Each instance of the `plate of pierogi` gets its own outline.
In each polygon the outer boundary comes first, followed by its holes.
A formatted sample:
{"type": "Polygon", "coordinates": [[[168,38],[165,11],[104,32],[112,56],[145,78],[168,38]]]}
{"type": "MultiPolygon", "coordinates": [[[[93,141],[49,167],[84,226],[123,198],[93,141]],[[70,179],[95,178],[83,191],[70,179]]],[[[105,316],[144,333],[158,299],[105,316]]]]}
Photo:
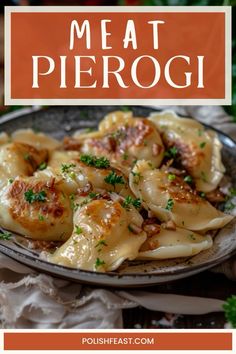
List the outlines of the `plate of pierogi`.
{"type": "Polygon", "coordinates": [[[1,119],[0,148],[0,252],[33,269],[69,280],[95,285],[118,287],[134,287],[154,285],[184,278],[216,266],[234,254],[236,250],[236,144],[232,139],[212,127],[203,124],[191,117],[183,117],[170,110],[157,111],[153,108],[134,106],[99,106],[65,107],[61,106],[36,110],[26,109],[6,115],[1,119]]]}

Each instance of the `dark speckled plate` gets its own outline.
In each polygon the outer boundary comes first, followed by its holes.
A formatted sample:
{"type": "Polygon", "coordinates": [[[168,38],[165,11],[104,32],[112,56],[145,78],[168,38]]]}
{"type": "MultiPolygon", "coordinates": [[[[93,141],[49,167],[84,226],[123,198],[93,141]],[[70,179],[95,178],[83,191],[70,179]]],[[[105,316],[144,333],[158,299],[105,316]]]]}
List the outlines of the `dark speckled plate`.
{"type": "MultiPolygon", "coordinates": [[[[55,276],[86,283],[102,286],[127,287],[134,287],[152,285],[175,280],[190,276],[210,268],[218,264],[227,259],[236,252],[236,220],[234,220],[220,231],[214,239],[214,244],[212,248],[188,259],[179,259],[163,261],[133,262],[128,262],[123,265],[119,271],[108,273],[97,273],[69,268],[52,264],[40,259],[37,253],[23,247],[13,239],[8,241],[0,240],[0,251],[12,258],[41,272],[45,272],[55,276]]],[[[64,107],[60,106],[42,110],[36,110],[28,109],[4,116],[0,121],[1,131],[5,131],[10,133],[19,128],[32,128],[37,129],[60,139],[66,134],[70,134],[79,129],[96,127],[98,122],[109,112],[120,109],[120,106],[100,106],[64,107]]],[[[220,139],[223,144],[223,160],[227,170],[227,175],[232,176],[233,183],[236,187],[236,143],[220,132],[218,132],[220,139]]],[[[148,116],[155,109],[143,107],[132,107],[133,115],[142,116],[148,116]]]]}

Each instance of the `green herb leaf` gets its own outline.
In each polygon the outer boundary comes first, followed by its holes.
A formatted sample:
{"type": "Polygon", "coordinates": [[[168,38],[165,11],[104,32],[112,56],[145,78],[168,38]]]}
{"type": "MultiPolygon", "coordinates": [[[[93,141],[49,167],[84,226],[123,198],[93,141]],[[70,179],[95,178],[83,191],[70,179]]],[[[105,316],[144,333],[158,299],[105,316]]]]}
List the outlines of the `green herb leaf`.
{"type": "Polygon", "coordinates": [[[101,240],[96,244],[95,248],[103,246],[108,246],[105,240],[101,240]]]}
{"type": "Polygon", "coordinates": [[[190,234],[189,237],[191,240],[196,240],[196,236],[195,238],[194,234],[190,234]]]}
{"type": "Polygon", "coordinates": [[[204,180],[202,181],[207,183],[207,180],[206,175],[204,171],[201,171],[201,179],[204,180]]]}
{"type": "Polygon", "coordinates": [[[39,221],[44,221],[45,219],[43,215],[39,214],[38,217],[39,221]]]}
{"type": "Polygon", "coordinates": [[[137,199],[132,198],[131,196],[127,196],[124,201],[123,200],[122,207],[123,207],[128,210],[129,210],[131,205],[138,209],[140,209],[141,205],[141,200],[139,198],[137,199]]]}
{"type": "Polygon", "coordinates": [[[223,308],[225,312],[225,316],[227,320],[232,326],[234,328],[236,328],[236,296],[232,295],[234,296],[232,296],[228,298],[223,306],[223,308]]]}
{"type": "Polygon", "coordinates": [[[229,189],[230,195],[230,196],[234,197],[232,196],[236,196],[236,188],[233,188],[233,187],[229,189]]]}
{"type": "Polygon", "coordinates": [[[105,263],[104,261],[99,259],[100,258],[97,258],[95,263],[95,267],[96,269],[106,264],[105,263]]]}
{"type": "Polygon", "coordinates": [[[233,210],[236,206],[233,202],[228,201],[225,205],[224,208],[225,211],[229,211],[233,210]]]}
{"type": "Polygon", "coordinates": [[[167,150],[166,150],[164,155],[167,157],[171,158],[175,158],[178,152],[177,148],[174,146],[172,147],[167,150]]]}
{"type": "Polygon", "coordinates": [[[198,129],[198,136],[202,136],[203,134],[203,130],[202,129],[198,129]]]}
{"type": "Polygon", "coordinates": [[[36,202],[45,202],[46,200],[46,193],[45,191],[41,191],[37,193],[34,193],[32,189],[30,189],[24,193],[25,199],[25,200],[31,204],[31,203],[36,202]]]}
{"type": "Polygon", "coordinates": [[[173,199],[168,199],[167,204],[165,208],[166,210],[171,211],[173,209],[174,203],[173,199]]]}
{"type": "Polygon", "coordinates": [[[170,181],[174,181],[176,177],[176,175],[174,174],[170,174],[172,173],[168,174],[168,180],[170,181]]]}
{"type": "Polygon", "coordinates": [[[0,239],[5,240],[10,240],[10,239],[12,235],[11,233],[6,231],[7,232],[1,233],[0,234],[0,239]]]}
{"type": "Polygon", "coordinates": [[[203,192],[199,192],[199,196],[202,198],[206,198],[206,194],[203,192]]]}
{"type": "Polygon", "coordinates": [[[108,159],[105,157],[98,157],[91,155],[85,154],[80,156],[80,161],[86,164],[86,165],[98,168],[104,169],[110,167],[110,163],[108,159]]]}
{"type": "Polygon", "coordinates": [[[71,172],[71,168],[77,167],[76,166],[76,165],[72,163],[70,164],[63,164],[61,165],[61,169],[62,173],[67,173],[71,172]]]}
{"type": "Polygon", "coordinates": [[[125,182],[123,176],[118,175],[113,171],[111,171],[109,175],[104,178],[104,180],[105,182],[114,186],[117,184],[123,184],[121,185],[125,184],[125,182]]]}
{"type": "Polygon", "coordinates": [[[80,235],[83,231],[81,227],[76,225],[75,226],[75,233],[78,235],[80,235]]]}
{"type": "Polygon", "coordinates": [[[186,176],[185,175],[184,180],[186,183],[190,183],[190,185],[193,181],[192,177],[188,175],[189,176],[186,176]]]}
{"type": "Polygon", "coordinates": [[[205,147],[206,143],[207,142],[201,142],[199,145],[200,148],[203,149],[205,147]]]}
{"type": "Polygon", "coordinates": [[[123,159],[124,160],[128,160],[128,155],[129,154],[125,153],[122,155],[123,159]]]}
{"type": "Polygon", "coordinates": [[[24,156],[23,156],[25,161],[30,161],[31,157],[32,156],[28,153],[25,153],[24,156]]]}
{"type": "Polygon", "coordinates": [[[38,166],[38,170],[43,170],[47,168],[47,164],[45,161],[43,162],[38,166]]]}

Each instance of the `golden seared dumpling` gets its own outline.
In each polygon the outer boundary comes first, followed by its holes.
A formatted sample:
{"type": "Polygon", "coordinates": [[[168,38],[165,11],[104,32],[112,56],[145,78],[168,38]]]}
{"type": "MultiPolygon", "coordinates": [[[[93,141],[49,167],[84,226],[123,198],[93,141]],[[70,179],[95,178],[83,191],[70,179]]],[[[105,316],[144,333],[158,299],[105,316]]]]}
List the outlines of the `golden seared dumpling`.
{"type": "Polygon", "coordinates": [[[0,145],[0,185],[1,187],[7,183],[9,179],[12,180],[18,176],[30,176],[42,162],[46,160],[48,155],[47,150],[43,149],[39,150],[28,144],[15,142],[16,143],[11,143],[0,145]]]}
{"type": "Polygon", "coordinates": [[[164,221],[173,220],[177,226],[191,230],[202,231],[221,228],[232,220],[232,216],[223,214],[223,213],[216,209],[207,201],[199,196],[181,177],[168,173],[168,171],[152,168],[149,162],[143,161],[139,161],[134,167],[130,175],[130,187],[136,197],[141,199],[145,207],[152,211],[155,216],[164,221]]]}
{"type": "Polygon", "coordinates": [[[110,194],[110,198],[107,193],[105,197],[99,196],[95,199],[80,199],[80,205],[74,215],[74,229],[72,235],[66,243],[56,250],[54,254],[48,256],[48,260],[57,264],[75,268],[96,271],[112,271],[118,268],[122,263],[126,259],[132,260],[136,258],[140,247],[146,239],[146,234],[142,229],[143,218],[136,209],[131,205],[128,209],[123,207],[118,195],[110,194]]]}
{"type": "Polygon", "coordinates": [[[19,129],[14,132],[11,136],[12,141],[15,142],[26,143],[33,146],[38,149],[46,149],[50,151],[55,150],[55,149],[60,147],[61,143],[57,140],[45,134],[40,132],[36,133],[31,129],[19,129]]]}
{"type": "Polygon", "coordinates": [[[142,246],[138,258],[146,260],[157,259],[169,259],[173,258],[194,256],[202,251],[212,247],[213,242],[211,236],[208,235],[204,236],[188,230],[182,228],[176,227],[172,229],[168,229],[163,225],[159,225],[159,229],[157,233],[148,238],[142,246]]]}
{"type": "Polygon", "coordinates": [[[62,192],[60,184],[55,183],[54,179],[44,179],[39,180],[33,177],[24,177],[26,178],[17,177],[10,185],[1,190],[0,195],[0,225],[4,228],[36,240],[59,241],[65,240],[71,235],[72,229],[72,214],[71,203],[68,197],[62,192]]]}
{"type": "Polygon", "coordinates": [[[77,135],[75,140],[67,141],[65,147],[69,149],[79,148],[82,153],[89,154],[93,154],[97,156],[106,156],[110,161],[112,165],[122,171],[123,173],[128,174],[135,161],[141,159],[150,160],[156,168],[161,164],[164,154],[164,147],[160,136],[154,124],[146,119],[138,118],[133,118],[131,112],[127,113],[118,111],[111,113],[105,117],[99,125],[99,131],[90,133],[90,134],[77,135]]]}
{"type": "Polygon", "coordinates": [[[154,114],[149,118],[157,127],[162,134],[163,140],[168,147],[175,147],[180,157],[182,164],[195,180],[197,190],[205,192],[209,192],[217,188],[222,178],[225,171],[221,157],[221,153],[222,145],[216,133],[209,130],[205,130],[202,124],[192,119],[178,117],[175,113],[166,111],[158,114],[154,114]]]}
{"type": "Polygon", "coordinates": [[[55,177],[57,181],[61,180],[63,183],[65,193],[69,194],[74,193],[81,188],[88,188],[90,184],[90,191],[94,188],[102,190],[116,192],[123,196],[132,195],[127,178],[119,171],[111,168],[109,160],[103,157],[98,157],[91,155],[79,155],[78,152],[72,151],[67,152],[59,151],[54,151],[46,169],[42,171],[39,171],[34,175],[39,178],[44,175],[55,177]]]}

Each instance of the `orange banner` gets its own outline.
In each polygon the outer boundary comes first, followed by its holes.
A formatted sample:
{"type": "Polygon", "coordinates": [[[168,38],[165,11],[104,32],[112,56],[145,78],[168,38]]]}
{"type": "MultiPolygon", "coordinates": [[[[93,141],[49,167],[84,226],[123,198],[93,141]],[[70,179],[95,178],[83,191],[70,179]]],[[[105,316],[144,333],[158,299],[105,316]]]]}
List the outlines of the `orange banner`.
{"type": "Polygon", "coordinates": [[[184,9],[180,11],[171,10],[171,7],[164,11],[155,6],[152,10],[142,12],[142,6],[138,11],[121,9],[110,10],[109,7],[99,11],[94,8],[88,11],[81,8],[77,11],[49,10],[45,9],[22,10],[15,8],[9,11],[8,23],[6,27],[10,41],[10,58],[6,68],[11,73],[6,77],[8,89],[5,95],[10,99],[20,100],[41,99],[45,103],[50,104],[50,100],[69,100],[139,100],[141,104],[148,100],[158,100],[175,99],[182,103],[186,99],[221,100],[226,99],[226,14],[223,9],[219,11],[211,11],[184,9]]]}
{"type": "Polygon", "coordinates": [[[126,333],[108,333],[104,332],[98,333],[59,333],[4,333],[4,350],[146,350],[232,350],[232,333],[159,333],[128,332],[126,333]]]}

